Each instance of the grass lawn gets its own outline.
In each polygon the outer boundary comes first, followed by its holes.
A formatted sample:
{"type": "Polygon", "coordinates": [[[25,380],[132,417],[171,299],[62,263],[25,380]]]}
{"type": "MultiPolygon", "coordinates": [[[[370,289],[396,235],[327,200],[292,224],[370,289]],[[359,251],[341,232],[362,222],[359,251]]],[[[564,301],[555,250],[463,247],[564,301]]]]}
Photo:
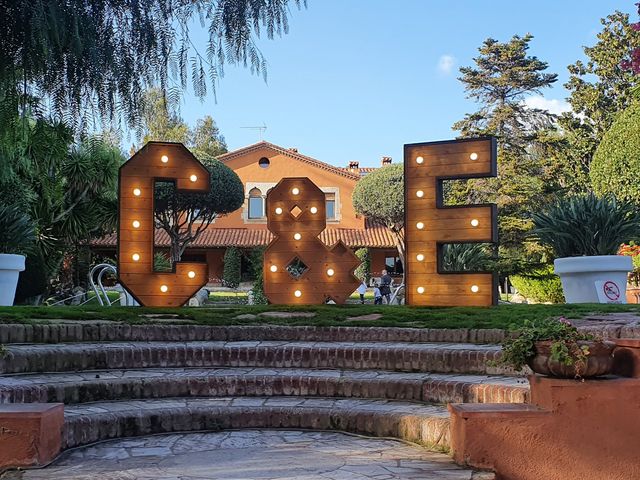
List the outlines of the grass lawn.
{"type": "Polygon", "coordinates": [[[640,315],[640,305],[587,304],[577,305],[502,305],[487,308],[465,307],[449,307],[445,308],[398,306],[375,306],[368,305],[321,306],[244,306],[184,308],[151,308],[83,306],[79,307],[0,307],[0,323],[22,323],[45,322],[49,319],[101,319],[140,324],[155,322],[152,318],[145,317],[144,314],[163,314],[179,320],[191,320],[194,324],[211,325],[243,325],[272,324],[328,326],[332,325],[363,326],[398,326],[426,328],[508,328],[519,325],[526,319],[532,320],[562,316],[575,319],[594,313],[634,312],[640,315]],[[279,319],[259,317],[252,319],[239,319],[234,317],[244,314],[257,314],[268,311],[313,312],[317,315],[311,318],[296,317],[279,319]],[[378,312],[383,317],[372,321],[347,319],[378,312]]]}

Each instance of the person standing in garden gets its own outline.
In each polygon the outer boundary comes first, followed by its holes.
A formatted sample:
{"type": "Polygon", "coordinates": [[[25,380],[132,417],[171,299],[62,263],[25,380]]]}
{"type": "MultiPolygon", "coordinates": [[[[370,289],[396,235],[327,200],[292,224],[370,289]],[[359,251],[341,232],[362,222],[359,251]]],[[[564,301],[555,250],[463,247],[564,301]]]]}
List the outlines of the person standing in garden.
{"type": "Polygon", "coordinates": [[[382,270],[382,276],[380,282],[380,291],[382,295],[385,299],[387,304],[391,303],[390,302],[391,292],[391,286],[393,281],[392,277],[388,274],[387,270],[382,270]]]}

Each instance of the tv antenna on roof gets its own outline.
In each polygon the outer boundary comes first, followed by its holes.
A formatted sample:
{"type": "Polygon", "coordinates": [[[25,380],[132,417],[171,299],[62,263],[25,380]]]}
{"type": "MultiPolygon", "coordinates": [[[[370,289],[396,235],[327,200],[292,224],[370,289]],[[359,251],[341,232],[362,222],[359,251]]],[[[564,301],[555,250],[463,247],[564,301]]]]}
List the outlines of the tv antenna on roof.
{"type": "Polygon", "coordinates": [[[239,127],[245,129],[250,129],[259,131],[260,140],[262,141],[264,136],[264,132],[266,131],[267,127],[265,123],[263,122],[262,126],[255,126],[239,127]]]}

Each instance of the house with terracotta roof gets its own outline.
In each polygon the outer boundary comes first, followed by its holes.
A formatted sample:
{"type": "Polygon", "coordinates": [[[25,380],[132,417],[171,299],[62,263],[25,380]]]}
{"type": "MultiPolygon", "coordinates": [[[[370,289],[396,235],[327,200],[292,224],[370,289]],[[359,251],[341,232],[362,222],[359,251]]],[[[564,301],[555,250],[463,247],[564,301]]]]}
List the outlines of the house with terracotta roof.
{"type": "MultiPolygon", "coordinates": [[[[321,240],[329,246],[340,240],[353,249],[370,248],[371,274],[377,277],[385,267],[391,274],[402,275],[402,268],[391,232],[384,226],[374,224],[356,213],[352,201],[352,193],[360,178],[376,168],[360,168],[358,162],[350,162],[347,167],[338,167],[301,154],[294,148],[284,148],[265,141],[261,142],[221,155],[218,159],[236,172],[244,185],[245,201],[242,207],[229,215],[216,219],[184,253],[182,259],[186,261],[207,261],[209,268],[210,281],[215,283],[222,278],[224,253],[228,247],[235,247],[246,250],[267,244],[273,239],[267,228],[265,207],[267,192],[284,177],[309,177],[326,195],[327,228],[321,235],[321,240]]],[[[93,250],[108,254],[115,251],[117,238],[114,234],[95,240],[91,243],[93,250]]],[[[169,247],[169,238],[163,230],[156,230],[155,241],[157,248],[161,249],[169,247]]],[[[391,157],[382,157],[382,165],[391,164],[391,157]]]]}

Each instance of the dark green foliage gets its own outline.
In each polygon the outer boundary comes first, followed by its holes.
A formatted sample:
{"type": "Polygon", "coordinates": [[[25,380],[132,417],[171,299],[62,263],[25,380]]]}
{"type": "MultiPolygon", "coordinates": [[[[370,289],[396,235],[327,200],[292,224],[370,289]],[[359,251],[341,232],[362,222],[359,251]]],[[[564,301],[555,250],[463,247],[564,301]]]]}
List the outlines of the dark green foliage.
{"type": "Polygon", "coordinates": [[[371,266],[371,262],[370,253],[368,248],[361,248],[355,251],[355,255],[359,258],[362,263],[355,269],[354,274],[357,278],[368,283],[370,276],[371,266]]]}
{"type": "Polygon", "coordinates": [[[402,164],[392,164],[376,170],[359,180],[353,192],[353,204],[357,213],[366,217],[371,221],[379,223],[389,228],[394,235],[399,255],[404,265],[404,172],[402,164]]]}
{"type": "Polygon", "coordinates": [[[253,72],[265,74],[265,60],[255,44],[256,37],[265,32],[269,39],[288,31],[289,6],[304,4],[301,0],[61,0],[5,0],[0,3],[1,30],[0,35],[0,90],[12,90],[19,86],[22,102],[40,106],[31,96],[35,92],[44,99],[50,100],[55,113],[63,116],[70,125],[84,127],[90,111],[109,121],[122,113],[128,124],[136,124],[142,94],[147,87],[159,84],[165,94],[176,97],[190,84],[197,96],[203,98],[222,74],[225,63],[250,67],[253,72]],[[208,32],[206,45],[195,46],[191,33],[195,22],[201,21],[208,32]]]}
{"type": "Polygon", "coordinates": [[[0,205],[0,253],[9,254],[24,254],[31,248],[35,239],[35,234],[33,225],[29,216],[22,211],[17,207],[0,205]]]}
{"type": "Polygon", "coordinates": [[[158,253],[154,253],[153,262],[153,268],[155,272],[172,272],[172,264],[165,254],[161,252],[156,252],[158,253]]]}
{"type": "Polygon", "coordinates": [[[531,273],[509,276],[510,281],[520,294],[526,298],[539,303],[564,303],[564,295],[560,278],[553,273],[553,267],[546,267],[529,272],[531,273]]]}
{"type": "Polygon", "coordinates": [[[223,261],[224,262],[223,277],[223,285],[232,288],[236,288],[239,286],[241,279],[241,266],[242,254],[240,250],[234,247],[231,247],[226,250],[223,261]]]}
{"type": "Polygon", "coordinates": [[[39,251],[35,251],[33,254],[27,255],[25,263],[25,271],[21,272],[16,290],[15,303],[18,304],[24,303],[33,298],[46,293],[50,279],[47,274],[45,263],[39,251]]]}
{"type": "Polygon", "coordinates": [[[560,200],[543,212],[533,214],[534,228],[533,233],[540,242],[552,248],[556,258],[577,256],[616,255],[620,245],[636,239],[640,236],[640,208],[629,202],[619,201],[612,195],[600,197],[590,193],[560,200]]]}
{"type": "Polygon", "coordinates": [[[630,105],[634,96],[633,91],[640,86],[640,77],[634,76],[632,71],[619,67],[622,61],[628,59],[633,49],[640,47],[640,31],[634,30],[629,21],[629,15],[617,11],[601,20],[603,28],[597,36],[597,42],[593,46],[583,48],[588,61],[578,61],[568,67],[570,78],[564,86],[570,93],[568,101],[573,111],[563,114],[560,119],[560,126],[566,137],[567,145],[559,162],[565,165],[566,171],[564,176],[568,188],[576,192],[590,191],[589,170],[596,149],[618,114],[630,105]]]}
{"type": "Polygon", "coordinates": [[[552,341],[551,353],[551,358],[567,365],[573,365],[584,360],[589,351],[585,351],[576,343],[581,341],[594,340],[592,335],[581,332],[567,320],[561,318],[560,320],[550,319],[533,321],[525,320],[523,326],[514,331],[514,335],[503,342],[502,347],[502,355],[500,363],[520,371],[536,354],[535,343],[539,341],[552,341]]]}
{"type": "Polygon", "coordinates": [[[446,271],[456,272],[467,271],[490,271],[493,267],[493,260],[491,252],[489,248],[486,244],[478,243],[462,243],[460,244],[446,244],[443,246],[442,259],[442,268],[446,271]]]}
{"type": "Polygon", "coordinates": [[[171,240],[171,261],[179,261],[188,244],[195,240],[217,217],[230,213],[240,208],[244,200],[244,186],[236,173],[224,164],[216,160],[211,160],[206,166],[210,173],[210,191],[206,193],[194,193],[178,192],[172,184],[162,183],[157,183],[155,195],[155,222],[156,228],[162,228],[167,232],[171,240]]]}
{"type": "Polygon", "coordinates": [[[594,191],[600,195],[609,193],[613,194],[619,199],[634,202],[640,209],[640,102],[635,102],[618,116],[608,131],[604,135],[594,155],[590,170],[590,177],[594,191]]]}
{"type": "Polygon", "coordinates": [[[257,247],[252,249],[248,257],[249,262],[254,282],[252,288],[253,303],[257,305],[265,305],[269,303],[264,293],[263,264],[265,247],[257,247]]]}

